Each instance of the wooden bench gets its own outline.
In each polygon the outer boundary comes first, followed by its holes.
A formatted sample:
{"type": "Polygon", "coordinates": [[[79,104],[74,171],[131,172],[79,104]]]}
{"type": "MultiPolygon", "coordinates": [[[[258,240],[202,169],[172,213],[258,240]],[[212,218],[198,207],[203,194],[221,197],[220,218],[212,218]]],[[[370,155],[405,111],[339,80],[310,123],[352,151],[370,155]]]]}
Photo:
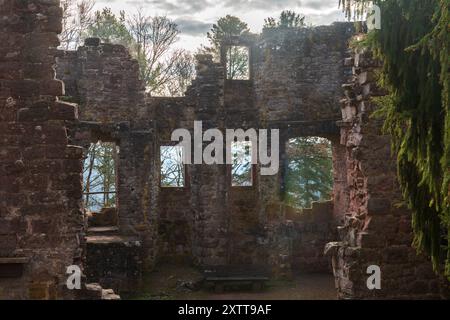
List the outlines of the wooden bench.
{"type": "Polygon", "coordinates": [[[270,271],[266,266],[250,265],[228,265],[224,266],[215,266],[204,270],[204,279],[207,284],[212,284],[216,293],[224,292],[225,286],[237,285],[241,286],[246,285],[251,285],[253,291],[260,291],[264,288],[265,284],[270,278],[270,271]]]}

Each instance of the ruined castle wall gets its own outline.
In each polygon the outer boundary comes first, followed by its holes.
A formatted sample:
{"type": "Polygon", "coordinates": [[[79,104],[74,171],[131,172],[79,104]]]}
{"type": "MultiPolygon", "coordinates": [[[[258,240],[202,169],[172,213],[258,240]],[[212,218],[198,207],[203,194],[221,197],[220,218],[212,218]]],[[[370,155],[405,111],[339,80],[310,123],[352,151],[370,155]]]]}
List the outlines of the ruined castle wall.
{"type": "Polygon", "coordinates": [[[353,33],[352,23],[336,23],[330,26],[324,26],[309,28],[280,30],[280,29],[265,29],[257,46],[258,50],[253,54],[254,60],[253,65],[256,100],[256,104],[261,113],[261,119],[271,121],[305,121],[333,120],[339,118],[339,101],[341,97],[341,86],[344,75],[344,68],[342,61],[345,57],[348,40],[353,33]]]}
{"type": "MultiPolygon", "coordinates": [[[[184,187],[176,188],[170,187],[166,188],[160,187],[157,205],[158,217],[158,261],[185,262],[189,262],[193,261],[192,250],[193,226],[193,211],[191,203],[191,187],[192,165],[185,165],[185,183],[184,187]]],[[[185,97],[179,98],[168,98],[152,97],[147,99],[147,114],[139,117],[155,119],[156,127],[157,142],[155,148],[157,168],[160,168],[160,159],[159,150],[160,146],[169,146],[175,144],[171,140],[171,136],[173,131],[179,128],[185,128],[193,133],[194,111],[194,107],[188,103],[191,99],[185,97]]],[[[160,170],[157,170],[156,177],[158,183],[161,181],[160,170]]]]}
{"type": "MultiPolygon", "coordinates": [[[[193,254],[197,263],[201,265],[214,265],[227,264],[229,258],[228,253],[229,237],[228,233],[229,217],[229,187],[227,169],[226,164],[215,164],[213,165],[196,165],[192,166],[191,189],[192,194],[191,203],[194,211],[193,240],[193,254]]],[[[218,128],[224,131],[224,67],[220,64],[214,63],[210,55],[197,56],[197,77],[191,90],[187,94],[195,99],[195,119],[203,121],[203,131],[212,128],[218,128]]],[[[208,143],[203,143],[204,148],[208,143]]]]}
{"type": "Polygon", "coordinates": [[[267,222],[269,245],[268,243],[269,264],[272,268],[274,276],[278,278],[291,278],[293,274],[306,273],[331,273],[331,260],[323,254],[323,248],[329,241],[336,238],[336,228],[333,217],[333,201],[326,201],[328,202],[313,203],[311,208],[305,209],[299,209],[290,207],[285,205],[269,207],[268,212],[268,224],[267,222]]]}
{"type": "MultiPolygon", "coordinates": [[[[185,97],[177,98],[143,97],[134,62],[120,46],[100,44],[94,39],[88,39],[85,46],[80,48],[77,53],[67,52],[61,55],[58,61],[58,72],[68,85],[68,97],[81,102],[81,118],[83,124],[74,129],[77,144],[85,146],[104,136],[116,142],[120,148],[118,197],[120,233],[145,237],[150,260],[169,258],[189,258],[200,264],[238,264],[265,263],[269,260],[266,206],[281,202],[282,172],[274,176],[260,176],[258,165],[254,167],[254,186],[247,188],[231,187],[230,167],[225,165],[186,165],[187,183],[184,188],[160,188],[159,147],[170,144],[171,133],[177,128],[186,128],[193,132],[193,120],[203,120],[203,130],[210,128],[229,129],[276,128],[281,130],[282,146],[290,137],[305,136],[322,136],[338,140],[339,129],[334,123],[340,117],[338,101],[345,70],[342,63],[350,30],[350,24],[337,24],[332,26],[294,31],[279,30],[263,34],[261,38],[245,41],[250,50],[250,80],[225,80],[224,65],[213,62],[210,56],[198,56],[197,75],[185,97]],[[342,39],[343,44],[336,45],[336,39],[342,39]],[[281,40],[276,40],[276,34],[281,34],[281,40]]],[[[336,187],[340,182],[340,175],[336,174],[336,187]]],[[[336,169],[342,161],[336,158],[336,169]]],[[[344,187],[336,189],[343,193],[344,187]]]]}
{"type": "Polygon", "coordinates": [[[357,50],[346,60],[346,64],[353,67],[353,72],[347,84],[344,85],[346,97],[342,106],[343,119],[342,125],[342,144],[346,147],[347,179],[349,191],[349,204],[345,217],[345,222],[339,229],[342,242],[334,244],[330,249],[333,254],[333,262],[337,288],[341,298],[438,298],[445,295],[445,288],[433,272],[430,261],[425,257],[418,255],[412,245],[411,212],[400,205],[402,197],[397,181],[395,158],[390,151],[390,137],[381,133],[382,120],[369,117],[377,107],[371,99],[384,94],[376,85],[376,71],[380,66],[379,61],[373,59],[371,52],[364,50],[357,50]],[[369,265],[378,265],[381,269],[381,290],[370,291],[366,284],[367,276],[366,271],[369,265]]]}
{"type": "MultiPolygon", "coordinates": [[[[84,222],[81,210],[81,161],[83,150],[68,143],[85,147],[98,140],[115,141],[120,147],[118,179],[119,226],[121,235],[136,239],[144,250],[147,267],[165,257],[191,257],[198,265],[269,263],[280,277],[288,275],[293,270],[326,270],[328,260],[320,254],[320,248],[335,235],[332,230],[337,222],[344,222],[338,230],[342,241],[329,246],[340,298],[381,298],[442,297],[445,292],[426,258],[417,255],[411,244],[411,213],[396,206],[402,199],[396,180],[395,161],[390,153],[390,138],[380,133],[381,121],[367,117],[375,108],[369,98],[382,94],[375,85],[374,71],[380,66],[366,51],[358,52],[343,64],[350,35],[354,32],[351,24],[339,23],[329,26],[296,30],[267,30],[255,41],[245,42],[251,49],[251,79],[247,81],[225,81],[224,64],[214,63],[209,55],[198,55],[197,76],[184,98],[146,98],[139,76],[137,63],[122,46],[103,44],[92,38],[76,52],[57,52],[62,13],[58,0],[39,0],[25,1],[5,0],[0,2],[1,49],[0,56],[0,270],[9,277],[0,277],[0,298],[72,298],[72,293],[64,290],[66,266],[81,263],[84,222]],[[169,142],[171,132],[178,127],[192,129],[192,120],[203,120],[203,131],[212,128],[281,128],[281,160],[285,159],[283,146],[289,138],[301,136],[324,136],[333,142],[335,176],[334,203],[319,204],[300,213],[282,206],[283,172],[275,176],[260,176],[257,166],[253,188],[231,188],[230,169],[227,165],[190,165],[187,169],[188,180],[185,189],[161,189],[159,185],[159,146],[169,142]],[[380,265],[382,272],[382,291],[367,291],[365,270],[368,265],[380,265]],[[76,124],[76,106],[56,100],[58,96],[80,103],[80,122],[76,124]],[[346,98],[340,111],[341,84],[347,82],[346,74],[351,67],[353,72],[345,86],[346,98]],[[66,83],[66,94],[52,67],[58,55],[58,77],[66,83]],[[336,142],[340,132],[334,123],[341,119],[341,147],[336,142]]],[[[109,246],[94,257],[115,256],[114,246],[109,246]]],[[[120,250],[126,251],[120,241],[120,250]]]]}
{"type": "MultiPolygon", "coordinates": [[[[261,265],[267,262],[267,251],[265,245],[260,242],[265,236],[264,225],[264,221],[261,216],[260,197],[261,193],[260,186],[260,172],[258,164],[252,167],[252,185],[245,187],[232,186],[231,165],[227,169],[227,185],[230,186],[229,191],[229,223],[228,227],[229,239],[228,249],[229,255],[229,263],[237,265],[261,265]]],[[[244,130],[253,129],[257,130],[262,128],[259,119],[259,111],[255,103],[255,97],[253,75],[253,67],[252,63],[255,50],[254,45],[248,40],[243,43],[249,48],[250,63],[249,70],[250,80],[225,80],[224,93],[225,123],[227,129],[242,129],[244,130]]],[[[252,144],[253,151],[258,152],[252,144]]],[[[223,56],[223,63],[227,63],[223,56]]]]}
{"type": "MultiPolygon", "coordinates": [[[[280,164],[285,166],[286,160],[284,146],[291,138],[311,136],[319,136],[329,139],[333,145],[334,179],[334,198],[337,202],[334,216],[336,220],[340,220],[348,198],[345,180],[344,150],[339,147],[340,133],[336,123],[341,117],[339,102],[342,96],[342,84],[348,75],[349,69],[342,61],[346,57],[349,40],[354,31],[353,25],[349,23],[336,23],[330,26],[323,26],[312,28],[278,30],[274,29],[265,29],[253,49],[253,60],[252,64],[255,102],[259,115],[261,126],[280,129],[280,164]]],[[[262,194],[261,201],[269,205],[277,199],[275,190],[283,190],[284,167],[277,177],[262,177],[262,194]]]]}
{"type": "Polygon", "coordinates": [[[92,121],[104,123],[117,123],[136,119],[139,109],[144,105],[144,87],[139,78],[139,66],[137,61],[132,59],[127,49],[121,45],[105,44],[100,44],[98,39],[87,39],[85,45],[81,47],[75,52],[60,52],[58,60],[57,71],[58,77],[67,84],[66,98],[71,99],[80,104],[80,121],[92,121]]]}
{"type": "MultiPolygon", "coordinates": [[[[285,158],[284,144],[291,138],[303,136],[319,136],[331,139],[336,147],[339,143],[339,129],[335,123],[340,117],[339,103],[342,93],[341,85],[346,75],[346,69],[342,62],[346,54],[348,40],[353,32],[352,24],[337,24],[331,26],[314,28],[296,29],[267,29],[258,37],[245,37],[241,39],[233,39],[222,45],[247,46],[250,54],[250,80],[225,80],[225,121],[228,128],[267,128],[280,129],[280,163],[281,167],[278,176],[260,176],[257,166],[253,188],[230,188],[229,199],[230,207],[229,244],[230,258],[235,263],[268,263],[274,253],[271,241],[276,238],[270,235],[275,230],[266,231],[266,225],[269,208],[279,205],[282,198],[285,158]]],[[[341,211],[347,201],[345,184],[342,178],[344,170],[335,173],[335,193],[338,199],[334,217],[330,216],[330,223],[342,215],[341,211]]],[[[334,147],[333,152],[336,169],[344,162],[342,149],[334,147]]],[[[222,64],[226,64],[225,56],[222,56],[222,64]]],[[[283,255],[282,249],[278,254],[283,255]]]]}
{"type": "Polygon", "coordinates": [[[100,44],[98,39],[87,39],[84,45],[75,52],[60,52],[58,60],[57,74],[69,85],[64,99],[80,102],[80,123],[70,128],[73,132],[72,143],[84,147],[85,155],[90,144],[98,141],[113,142],[120,148],[117,166],[117,203],[120,235],[140,239],[145,258],[145,266],[152,266],[156,260],[157,218],[157,206],[159,187],[155,157],[156,129],[149,112],[145,105],[145,94],[143,85],[139,78],[139,65],[122,45],[100,44]]]}
{"type": "Polygon", "coordinates": [[[82,258],[81,246],[84,224],[81,208],[82,187],[81,178],[82,166],[81,161],[82,149],[68,144],[67,125],[77,118],[77,106],[58,101],[56,97],[63,95],[64,87],[61,81],[55,79],[54,62],[59,41],[57,35],[61,30],[61,11],[58,0],[46,1],[35,0],[31,1],[4,0],[0,4],[0,91],[0,299],[55,299],[73,297],[73,292],[66,289],[66,267],[76,264],[80,266],[82,258]]]}

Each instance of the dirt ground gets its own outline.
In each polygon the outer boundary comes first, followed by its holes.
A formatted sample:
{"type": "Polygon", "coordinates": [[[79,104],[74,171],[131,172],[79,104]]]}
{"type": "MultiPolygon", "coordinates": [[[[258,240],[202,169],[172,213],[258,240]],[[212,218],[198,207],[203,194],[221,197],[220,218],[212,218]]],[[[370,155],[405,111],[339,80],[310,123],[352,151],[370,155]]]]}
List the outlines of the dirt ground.
{"type": "Polygon", "coordinates": [[[334,279],[332,275],[328,274],[308,274],[295,276],[293,280],[270,281],[261,292],[254,292],[249,288],[244,286],[237,288],[229,288],[222,293],[215,293],[214,290],[206,289],[199,285],[201,278],[201,274],[194,268],[184,266],[162,265],[144,277],[143,286],[139,291],[131,294],[122,294],[122,299],[139,300],[336,300],[337,296],[334,284],[334,279]]]}

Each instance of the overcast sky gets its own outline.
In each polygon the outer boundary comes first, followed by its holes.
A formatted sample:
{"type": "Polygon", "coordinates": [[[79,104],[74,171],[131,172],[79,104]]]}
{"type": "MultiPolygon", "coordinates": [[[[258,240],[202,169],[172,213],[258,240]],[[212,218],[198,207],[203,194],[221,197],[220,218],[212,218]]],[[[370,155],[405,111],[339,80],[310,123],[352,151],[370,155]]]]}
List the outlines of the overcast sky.
{"type": "Polygon", "coordinates": [[[115,13],[124,10],[130,14],[140,7],[147,13],[151,15],[165,15],[178,23],[181,34],[177,46],[183,48],[194,51],[202,44],[207,44],[206,33],[219,18],[229,14],[237,16],[248,24],[252,32],[260,32],[264,23],[264,19],[268,17],[276,17],[284,10],[293,10],[306,16],[306,21],[315,25],[330,24],[335,21],[345,21],[344,15],[338,8],[339,0],[96,0],[96,10],[105,7],[110,7],[115,13]]]}

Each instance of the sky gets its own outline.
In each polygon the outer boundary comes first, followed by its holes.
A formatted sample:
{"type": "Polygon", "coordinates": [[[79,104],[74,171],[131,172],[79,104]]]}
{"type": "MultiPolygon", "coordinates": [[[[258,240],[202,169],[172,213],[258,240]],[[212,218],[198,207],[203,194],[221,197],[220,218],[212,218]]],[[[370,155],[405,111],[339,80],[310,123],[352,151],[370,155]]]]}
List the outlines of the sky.
{"type": "Polygon", "coordinates": [[[326,25],[336,21],[345,21],[344,15],[338,7],[339,0],[96,0],[96,11],[108,6],[116,13],[123,9],[129,15],[141,7],[148,15],[165,15],[177,23],[181,32],[176,46],[195,52],[201,44],[207,44],[206,33],[219,18],[228,14],[236,16],[248,24],[251,31],[257,33],[261,31],[264,23],[264,19],[268,17],[278,17],[282,10],[293,10],[306,16],[306,23],[316,25],[326,25]]]}

